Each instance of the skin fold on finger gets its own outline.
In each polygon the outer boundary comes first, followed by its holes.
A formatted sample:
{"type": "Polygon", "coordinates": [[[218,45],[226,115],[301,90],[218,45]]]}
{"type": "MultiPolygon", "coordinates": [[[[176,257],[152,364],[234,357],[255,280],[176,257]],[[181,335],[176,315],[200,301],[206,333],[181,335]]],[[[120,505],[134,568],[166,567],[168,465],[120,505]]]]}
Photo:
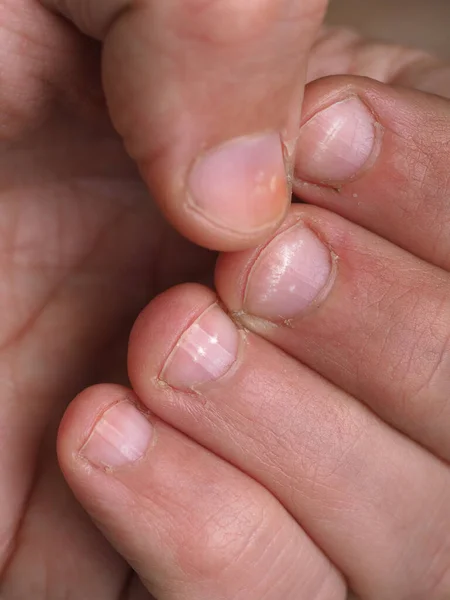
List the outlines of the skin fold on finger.
{"type": "Polygon", "coordinates": [[[252,252],[222,255],[216,273],[216,284],[219,295],[227,307],[240,321],[369,406],[386,421],[444,458],[450,459],[448,383],[449,354],[448,347],[450,314],[449,291],[450,281],[447,273],[423,262],[386,241],[336,215],[315,207],[296,206],[280,232],[266,246],[252,252]]]}
{"type": "Polygon", "coordinates": [[[117,386],[97,386],[82,393],[69,408],[59,429],[58,454],[64,474],[80,502],[115,547],[130,563],[152,594],[159,600],[245,599],[344,600],[346,596],[344,580],[279,503],[255,481],[139,407],[138,399],[127,389],[117,386]]]}
{"type": "Polygon", "coordinates": [[[450,269],[449,220],[448,192],[449,188],[447,145],[450,134],[450,102],[445,99],[412,90],[391,87],[365,78],[344,77],[322,79],[310,85],[306,93],[303,118],[296,158],[295,192],[298,197],[309,203],[327,208],[376,233],[422,258],[446,269],[450,269]]]}
{"type": "Polygon", "coordinates": [[[210,0],[124,1],[110,2],[45,0],[46,6],[67,16],[84,32],[103,40],[103,79],[111,117],[155,198],[170,221],[190,240],[216,250],[233,250],[256,245],[282,221],[290,202],[293,164],[305,79],[307,54],[320,26],[325,10],[326,0],[255,0],[251,2],[210,0]]]}
{"type": "Polygon", "coordinates": [[[450,589],[450,547],[446,533],[450,517],[447,507],[450,493],[448,469],[438,460],[381,421],[364,406],[258,336],[237,328],[218,305],[213,293],[198,286],[181,286],[166,293],[157,299],[144,311],[136,324],[130,341],[129,360],[130,379],[143,402],[161,418],[258,480],[275,495],[348,578],[351,587],[365,600],[441,600],[450,589]]]}

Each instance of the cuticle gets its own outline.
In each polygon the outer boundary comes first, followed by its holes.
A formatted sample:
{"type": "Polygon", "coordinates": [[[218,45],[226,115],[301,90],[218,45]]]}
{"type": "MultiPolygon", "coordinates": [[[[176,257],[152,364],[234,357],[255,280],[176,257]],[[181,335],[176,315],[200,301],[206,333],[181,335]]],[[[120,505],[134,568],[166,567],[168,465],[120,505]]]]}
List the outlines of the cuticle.
{"type": "Polygon", "coordinates": [[[241,329],[247,333],[252,333],[255,328],[251,329],[248,325],[248,321],[256,322],[272,329],[278,327],[279,323],[257,316],[251,314],[251,313],[241,310],[234,313],[234,317],[240,325],[241,329]]]}
{"type": "MultiPolygon", "coordinates": [[[[260,234],[265,231],[271,230],[282,220],[283,216],[278,217],[271,222],[246,231],[239,231],[210,218],[205,210],[201,209],[192,197],[190,193],[186,193],[187,200],[185,204],[186,210],[193,215],[196,220],[204,220],[215,227],[220,231],[244,240],[246,239],[251,240],[256,235],[260,234]]],[[[288,193],[286,197],[290,197],[288,193]]]]}
{"type": "Polygon", "coordinates": [[[321,113],[326,110],[337,104],[346,102],[355,99],[360,101],[368,111],[373,116],[375,121],[381,124],[379,116],[377,112],[366,100],[361,94],[356,91],[351,91],[353,92],[347,94],[343,94],[341,89],[341,93],[338,93],[336,97],[330,97],[327,102],[323,105],[315,112],[304,121],[302,121],[301,125],[301,129],[307,124],[314,118],[321,113]]]}
{"type": "Polygon", "coordinates": [[[330,108],[338,104],[342,104],[349,101],[354,99],[359,100],[367,107],[366,103],[362,99],[358,93],[352,93],[347,95],[342,95],[342,98],[338,93],[337,97],[330,98],[317,110],[312,114],[304,121],[302,121],[300,130],[306,125],[311,122],[314,118],[330,108]]]}

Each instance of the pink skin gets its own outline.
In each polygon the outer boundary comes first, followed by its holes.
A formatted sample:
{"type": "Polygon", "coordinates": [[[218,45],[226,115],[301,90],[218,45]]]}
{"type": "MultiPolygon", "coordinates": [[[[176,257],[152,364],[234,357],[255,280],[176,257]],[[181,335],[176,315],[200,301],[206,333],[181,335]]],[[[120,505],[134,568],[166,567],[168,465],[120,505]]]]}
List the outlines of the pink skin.
{"type": "MultiPolygon", "coordinates": [[[[129,345],[129,378],[143,410],[150,411],[156,433],[142,458],[118,469],[91,470],[80,450],[92,430],[92,418],[102,397],[111,395],[111,388],[97,388],[86,393],[93,403],[88,412],[78,411],[84,399],[76,401],[66,417],[60,439],[61,463],[80,500],[106,525],[117,548],[135,553],[135,539],[127,539],[117,506],[102,503],[106,488],[126,478],[130,504],[140,497],[141,467],[158,450],[158,427],[173,427],[198,445],[248,476],[249,487],[256,481],[280,503],[340,571],[363,600],[397,599],[443,600],[450,592],[450,470],[442,458],[449,458],[447,406],[446,347],[450,289],[450,277],[442,268],[424,261],[355,224],[321,208],[295,205],[277,234],[257,250],[222,255],[215,272],[220,301],[206,288],[191,285],[173,289],[153,301],[137,320],[129,345]],[[210,338],[223,339],[227,361],[218,360],[217,345],[210,338]],[[222,304],[236,324],[233,334],[231,318],[220,311],[222,304]],[[199,349],[203,364],[221,367],[199,368],[199,349]]],[[[388,127],[375,162],[349,185],[363,184],[371,169],[379,169],[391,142],[388,127]]],[[[338,599],[345,593],[334,573],[331,585],[338,599]]],[[[401,192],[413,199],[415,179],[401,192]]],[[[404,92],[404,110],[410,110],[410,92],[404,92]]],[[[398,221],[392,235],[403,235],[402,223],[398,221]]],[[[161,563],[152,557],[150,565],[157,573],[161,563]]],[[[151,484],[151,497],[158,496],[158,485],[151,484]]],[[[429,97],[429,109],[441,100],[429,97]]],[[[198,459],[197,472],[203,472],[203,459],[198,459]]],[[[164,528],[164,517],[153,526],[164,528]]],[[[441,207],[442,198],[429,197],[441,207]]],[[[439,242],[432,247],[439,257],[439,242]]],[[[146,553],[154,557],[152,545],[146,553]]],[[[122,398],[131,392],[119,391],[122,398]]]]}
{"type": "MultiPolygon", "coordinates": [[[[147,413],[144,420],[152,424],[153,434],[138,456],[135,452],[137,441],[133,438],[133,454],[112,452],[111,436],[103,450],[97,442],[92,445],[98,426],[104,433],[106,420],[112,419],[112,428],[123,433],[142,431],[143,414],[136,409],[139,400],[128,390],[119,386],[97,386],[82,393],[68,411],[61,426],[58,451],[65,475],[77,496],[95,519],[107,528],[109,539],[116,549],[130,558],[131,564],[148,589],[159,599],[182,597],[203,600],[220,597],[241,600],[259,600],[264,596],[269,600],[308,598],[316,600],[346,600],[346,587],[342,577],[278,501],[262,486],[226,461],[219,458],[166,423],[147,413]],[[105,485],[112,499],[103,503],[105,485]],[[122,419],[113,416],[119,405],[122,419]]],[[[136,576],[131,586],[138,598],[149,598],[136,576]]],[[[212,298],[204,296],[190,306],[201,313],[212,298]]],[[[123,451],[123,439],[116,433],[113,437],[123,451]]],[[[176,318],[179,308],[173,305],[172,316],[176,318]]]]}
{"type": "MultiPolygon", "coordinates": [[[[450,458],[449,428],[450,413],[444,408],[447,396],[447,357],[446,345],[450,308],[446,301],[450,291],[450,286],[441,270],[431,265],[419,265],[416,258],[389,243],[381,244],[373,234],[357,227],[350,233],[348,222],[321,209],[297,206],[293,208],[288,223],[301,221],[319,234],[335,256],[337,272],[331,285],[317,295],[310,307],[306,307],[304,300],[299,294],[271,294],[271,304],[259,303],[255,314],[247,300],[255,283],[252,279],[241,275],[249,272],[255,260],[261,261],[261,281],[256,283],[256,290],[262,289],[274,264],[277,269],[279,245],[274,244],[274,254],[263,261],[266,250],[223,256],[215,276],[217,289],[230,310],[239,315],[241,322],[332,381],[341,388],[362,399],[383,418],[446,459],[450,458]],[[288,326],[268,327],[266,320],[282,323],[288,318],[288,326]],[[392,332],[387,334],[393,320],[397,324],[392,332]],[[435,327],[437,333],[429,338],[428,332],[435,327]],[[351,367],[357,359],[359,368],[351,367]],[[413,329],[407,323],[415,323],[413,329]]],[[[290,256],[294,263],[286,272],[287,280],[281,282],[282,289],[289,288],[290,284],[300,287],[298,263],[305,265],[302,257],[282,247],[283,257],[290,256]]],[[[320,247],[316,256],[319,270],[323,260],[323,251],[320,247]]],[[[296,248],[296,240],[287,238],[286,245],[296,248]]],[[[306,274],[306,290],[310,292],[310,280],[306,274]]]]}
{"type": "MultiPolygon", "coordinates": [[[[444,572],[447,547],[446,526],[450,496],[447,467],[376,417],[360,403],[257,336],[249,333],[232,369],[219,380],[204,384],[196,394],[176,390],[159,382],[159,374],[176,340],[182,338],[193,314],[201,316],[214,300],[212,293],[201,287],[185,286],[170,291],[159,298],[142,314],[132,335],[129,360],[131,381],[143,405],[164,422],[182,432],[258,481],[279,500],[343,571],[363,598],[409,598],[413,592],[424,598],[439,598],[449,583],[445,576],[434,590],[434,584],[444,572]],[[426,527],[420,517],[424,504],[434,509],[426,527]],[[430,571],[429,557],[440,556],[430,571]],[[403,566],[401,572],[392,569],[400,560],[403,566]],[[171,320],[167,320],[166,306],[171,306],[171,320]],[[361,522],[366,535],[360,536],[361,522]],[[418,543],[410,545],[411,535],[418,543]]],[[[104,473],[98,471],[93,482],[82,458],[76,459],[74,440],[61,436],[60,455],[66,474],[82,499],[87,485],[90,495],[88,505],[96,507],[106,484],[104,473]]],[[[141,468],[151,475],[155,451],[164,454],[164,440],[159,448],[157,432],[142,465],[113,475],[110,485],[116,486],[125,476],[132,503],[141,493],[141,468]]],[[[118,515],[127,512],[123,504],[120,512],[114,507],[93,509],[107,524],[118,545],[124,534],[124,525],[118,515]]],[[[74,436],[85,437],[80,432],[86,417],[78,416],[76,404],[65,422],[74,436]]],[[[92,390],[94,403],[111,393],[106,389],[92,390]]],[[[150,497],[158,497],[158,487],[149,479],[150,497]]],[[[157,572],[161,563],[150,562],[157,572]]],[[[197,469],[204,470],[200,459],[197,469]]]]}
{"type": "MultiPolygon", "coordinates": [[[[355,170],[350,174],[345,165],[341,174],[335,172],[336,181],[329,185],[320,185],[321,181],[306,173],[301,150],[297,156],[294,191],[308,202],[326,208],[360,225],[431,263],[446,269],[450,269],[450,243],[447,196],[449,192],[448,157],[442,150],[442,143],[450,134],[450,105],[446,99],[426,95],[413,90],[401,90],[378,83],[347,76],[315,82],[309,86],[304,111],[304,122],[310,122],[311,117],[326,106],[337,102],[342,109],[344,98],[359,96],[367,107],[368,127],[372,127],[375,118],[378,138],[376,153],[369,156],[357,145],[353,145],[355,170]],[[411,185],[411,179],[423,182],[420,186],[411,185]],[[365,156],[369,163],[360,167],[365,156]]],[[[323,128],[322,124],[317,134],[322,138],[323,128]]],[[[335,147],[331,153],[334,161],[335,147]]]]}
{"type": "MultiPolygon", "coordinates": [[[[0,455],[0,596],[7,598],[51,597],[149,599],[150,578],[130,577],[129,561],[157,580],[157,600],[227,597],[236,590],[256,589],[258,600],[272,590],[274,595],[340,600],[346,594],[343,579],[303,530],[272,495],[248,477],[242,479],[204,448],[187,456],[185,438],[175,431],[172,453],[161,454],[157,482],[150,473],[152,460],[132,479],[143,459],[116,469],[92,467],[79,452],[101,417],[115,417],[110,405],[131,400],[159,434],[162,426],[128,389],[110,387],[90,389],[73,403],[61,428],[59,450],[67,482],[56,463],[55,438],[61,415],[77,391],[95,381],[127,381],[125,362],[128,332],[139,311],[159,292],[181,281],[211,280],[214,256],[183,240],[161,217],[106,111],[100,74],[100,47],[33,0],[2,0],[0,12],[0,63],[1,295],[0,420],[2,451],[0,455]],[[141,535],[150,523],[157,535],[141,535]],[[265,556],[250,549],[253,538],[265,556]],[[114,478],[120,470],[128,486],[114,478]],[[250,535],[262,524],[261,538],[250,535]],[[199,591],[206,572],[210,581],[199,591]],[[247,553],[238,543],[249,541],[247,553]],[[120,504],[129,490],[129,504],[120,504]]],[[[184,18],[196,1],[152,2],[157,11],[173,10],[168,28],[142,12],[137,19],[123,12],[130,29],[117,27],[105,64],[110,106],[116,91],[115,122],[128,141],[128,151],[139,158],[143,175],[170,221],[198,243],[229,250],[247,247],[265,238],[286,210],[286,197],[275,186],[274,205],[279,203],[279,217],[270,223],[253,222],[251,235],[217,226],[192,209],[185,184],[197,160],[232,139],[277,132],[285,140],[297,136],[306,51],[319,21],[323,3],[294,2],[294,12],[278,20],[276,0],[236,1],[233,8],[256,7],[236,29],[236,13],[230,12],[228,24],[207,12],[192,20],[184,18]],[[247,26],[253,43],[234,44],[247,26]],[[212,23],[217,25],[211,47],[203,43],[212,23]],[[160,37],[149,36],[148,16],[160,37]],[[169,98],[182,105],[166,112],[169,98]],[[224,43],[224,35],[233,35],[233,43],[224,43]],[[304,7],[315,9],[304,19],[304,7]]],[[[351,186],[367,182],[361,189],[339,184],[342,192],[305,185],[336,210],[348,210],[348,219],[375,228],[417,255],[446,269],[448,260],[446,163],[438,135],[447,139],[445,111],[429,98],[348,79],[317,83],[308,89],[305,120],[319,112],[335,91],[340,101],[347,85],[377,102],[372,113],[386,121],[390,105],[407,117],[398,132],[410,122],[420,137],[392,135],[386,126],[379,154],[370,169],[362,168],[351,186]],[[430,160],[422,162],[416,147],[401,143],[416,140],[430,160]],[[381,180],[392,183],[392,195],[378,186],[381,180]],[[436,224],[443,227],[443,236],[436,235],[436,224]],[[414,167],[411,178],[402,165],[414,167]],[[429,117],[438,114],[439,128],[429,117]]],[[[320,75],[357,69],[357,73],[441,93],[449,89],[448,69],[417,52],[364,43],[345,44],[338,33],[316,47],[308,66],[320,75]]],[[[430,526],[423,563],[433,564],[421,584],[426,600],[441,592],[446,580],[446,545],[433,549],[434,517],[442,510],[432,502],[433,487],[425,481],[426,507],[408,525],[397,521],[397,534],[430,526]]],[[[163,325],[155,304],[154,333],[164,328],[171,350],[189,326],[217,299],[206,296],[207,305],[197,306],[190,292],[179,313],[175,301],[164,305],[163,325]]],[[[370,387],[361,365],[369,369],[371,330],[360,361],[353,365],[350,351],[346,373],[358,373],[360,386],[370,387]]],[[[346,328],[330,331],[328,338],[308,336],[310,354],[320,344],[324,356],[330,343],[342,344],[346,328]]],[[[140,427],[134,427],[130,444],[121,443],[121,456],[135,458],[146,444],[137,444],[140,427]]],[[[392,339],[411,323],[396,318],[408,314],[403,304],[394,303],[392,339]]],[[[159,376],[153,382],[168,403],[185,402],[159,376]]],[[[276,409],[253,376],[249,391],[266,403],[260,414],[276,409]]],[[[390,456],[379,465],[394,493],[400,476],[389,469],[390,456]]],[[[186,395],[208,406],[208,380],[186,395]]],[[[387,505],[387,515],[411,514],[393,498],[387,505]]],[[[293,143],[283,145],[286,170],[293,171],[293,143]]],[[[87,21],[95,12],[83,10],[84,26],[102,37],[102,27],[87,21]]],[[[285,432],[297,425],[294,411],[276,415],[286,423],[285,432]]],[[[265,180],[252,167],[243,187],[265,180]]],[[[415,463],[411,456],[400,472],[407,480],[415,463]]],[[[89,9],[86,3],[73,0],[59,6],[89,9]]],[[[113,2],[94,2],[91,8],[111,10],[113,2]]],[[[218,381],[221,386],[235,374],[234,365],[218,381]]],[[[245,349],[249,332],[241,329],[240,353],[245,349]]],[[[378,296],[380,277],[375,276],[370,298],[378,296]]],[[[338,267],[351,258],[341,245],[338,267]]],[[[319,439],[322,431],[311,429],[303,439],[319,439]]],[[[408,545],[403,556],[412,562],[415,546],[408,545]]],[[[231,438],[239,424],[238,414],[226,434],[231,438]]],[[[370,475],[360,468],[360,483],[370,484],[370,475]]],[[[119,432],[124,419],[114,419],[112,431],[119,432]]],[[[150,451],[157,447],[159,435],[151,436],[150,451]]],[[[256,440],[241,449],[251,456],[256,440]]],[[[345,497],[354,516],[360,508],[345,497]]],[[[361,521],[357,536],[364,537],[366,523],[361,521]]],[[[283,380],[265,383],[283,390],[283,380]]],[[[373,515],[383,532],[384,516],[373,515]]],[[[316,156],[310,129],[309,151],[316,156]]],[[[403,562],[392,570],[402,576],[403,562]]],[[[422,572],[413,565],[412,580],[422,572]]],[[[431,341],[424,329],[421,344],[431,341]]],[[[431,332],[440,333],[438,318],[431,332]]],[[[213,8],[232,4],[209,2],[213,8]]],[[[381,261],[385,277],[390,265],[381,261]]],[[[275,170],[281,165],[275,151],[275,170]]],[[[424,393],[418,406],[426,406],[424,393]]]]}
{"type": "Polygon", "coordinates": [[[152,194],[171,224],[190,240],[214,250],[236,250],[254,246],[277,228],[286,213],[290,198],[287,174],[291,177],[306,74],[306,57],[322,22],[327,2],[323,0],[258,0],[244,4],[239,0],[205,2],[197,0],[145,0],[137,5],[126,0],[115,0],[106,4],[97,0],[40,0],[51,10],[61,13],[88,34],[103,41],[103,81],[111,117],[152,194]]]}
{"type": "MultiPolygon", "coordinates": [[[[211,2],[200,18],[198,0],[130,3],[119,19],[113,18],[125,3],[68,1],[2,0],[0,7],[0,283],[0,379],[1,389],[0,416],[0,596],[4,598],[43,596],[107,599],[126,596],[130,568],[75,500],[57,465],[55,446],[56,431],[65,408],[79,390],[95,381],[127,381],[125,358],[128,333],[140,310],[158,293],[181,281],[211,280],[215,256],[177,234],[176,227],[198,244],[229,250],[252,246],[274,230],[286,212],[289,199],[281,181],[271,187],[273,173],[281,175],[284,161],[292,173],[294,145],[280,146],[297,135],[304,86],[305,58],[322,19],[325,0],[309,0],[305,3],[265,0],[249,5],[211,2]],[[248,153],[248,179],[242,171],[235,190],[241,185],[244,193],[264,182],[266,211],[240,205],[248,220],[220,227],[193,210],[187,188],[189,175],[197,160],[230,140],[272,133],[270,145],[248,153]],[[78,25],[89,33],[108,38],[102,47],[56,13],[59,9],[80,9],[78,25]],[[268,181],[254,167],[261,157],[268,181]],[[114,20],[113,34],[107,35],[105,29],[114,20]],[[218,12],[225,5],[227,24],[218,12]],[[207,39],[213,25],[217,36],[207,39]],[[169,218],[164,221],[157,202],[169,218]],[[252,77],[260,84],[247,85],[252,77]],[[237,19],[245,7],[245,19],[237,19]]],[[[130,599],[139,595],[131,585],[130,599]]]]}

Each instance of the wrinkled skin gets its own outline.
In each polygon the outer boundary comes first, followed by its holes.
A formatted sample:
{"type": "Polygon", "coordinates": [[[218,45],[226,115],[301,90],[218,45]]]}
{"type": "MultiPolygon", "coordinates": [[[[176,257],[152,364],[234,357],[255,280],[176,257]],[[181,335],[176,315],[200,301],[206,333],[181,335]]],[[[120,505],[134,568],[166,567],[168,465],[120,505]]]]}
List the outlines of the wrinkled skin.
{"type": "MultiPolygon", "coordinates": [[[[75,32],[68,24],[55,19],[51,33],[39,10],[20,12],[31,0],[2,1],[0,8],[0,221],[1,225],[0,408],[0,590],[7,590],[7,599],[27,597],[32,588],[35,598],[83,598],[83,581],[90,581],[89,593],[96,598],[117,598],[129,579],[129,569],[124,560],[117,556],[76,503],[58,471],[54,448],[55,432],[66,405],[81,388],[98,381],[125,381],[124,359],[129,328],[142,307],[159,292],[180,281],[208,280],[215,256],[187,242],[162,219],[109,120],[100,86],[100,46],[75,32]]],[[[327,56],[322,51],[311,75],[327,74],[327,56]]],[[[389,50],[381,47],[361,68],[364,73],[389,50]]],[[[340,61],[333,63],[332,71],[347,70],[349,50],[344,49],[340,61]]],[[[132,598],[148,597],[137,587],[132,598]]],[[[392,74],[377,71],[378,78],[388,80],[392,74]]]]}
{"type": "MultiPolygon", "coordinates": [[[[7,585],[25,568],[40,597],[64,597],[84,571],[94,568],[89,552],[104,551],[105,543],[74,503],[57,469],[54,442],[57,423],[68,402],[78,390],[90,382],[105,379],[123,380],[127,333],[137,313],[156,293],[179,281],[205,278],[215,256],[186,242],[164,222],[108,120],[99,80],[99,45],[80,38],[61,21],[59,35],[47,40],[36,23],[22,22],[19,3],[8,2],[1,5],[0,50],[2,90],[0,192],[1,252],[0,275],[1,286],[0,359],[1,399],[0,408],[1,451],[0,466],[0,588],[7,585]],[[60,549],[70,548],[69,552],[53,564],[60,549]],[[72,562],[79,566],[71,571],[72,562]]],[[[100,593],[103,581],[116,569],[117,559],[110,551],[110,563],[103,558],[103,569],[94,569],[100,593]]]]}

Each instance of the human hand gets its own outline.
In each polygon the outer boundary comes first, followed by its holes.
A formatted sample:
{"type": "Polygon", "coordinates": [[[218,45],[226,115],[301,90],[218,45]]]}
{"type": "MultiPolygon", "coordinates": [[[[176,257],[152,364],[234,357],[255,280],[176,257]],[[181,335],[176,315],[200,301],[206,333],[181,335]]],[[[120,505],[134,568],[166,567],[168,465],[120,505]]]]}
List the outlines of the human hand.
{"type": "Polygon", "coordinates": [[[119,386],[96,386],[82,393],[68,409],[60,431],[59,456],[66,478],[79,499],[116,548],[127,557],[141,579],[130,580],[131,598],[148,589],[159,599],[195,598],[344,600],[350,587],[364,600],[446,600],[450,594],[450,451],[448,393],[450,298],[448,235],[448,140],[450,136],[450,103],[444,98],[351,76],[316,81],[307,91],[297,156],[295,187],[300,197],[317,206],[295,205],[277,235],[256,250],[222,255],[215,272],[219,299],[208,289],[191,285],[174,288],[153,301],[137,321],[130,342],[128,365],[133,391],[119,386]]]}
{"type": "MultiPolygon", "coordinates": [[[[54,3],[45,8],[35,0],[3,0],[0,4],[0,153],[1,297],[0,420],[1,433],[0,480],[0,597],[8,600],[34,597],[96,599],[118,597],[130,570],[125,560],[117,555],[74,500],[57,467],[55,451],[56,429],[70,398],[89,383],[106,380],[127,382],[125,362],[128,332],[139,311],[156,294],[179,282],[211,279],[215,256],[187,242],[161,217],[108,115],[100,75],[101,47],[48,8],[73,8],[82,7],[85,27],[94,26],[95,8],[118,7],[118,2],[91,2],[91,13],[87,2],[54,3]]],[[[127,146],[168,219],[196,242],[219,248],[238,248],[257,242],[280,222],[288,206],[280,142],[262,156],[262,166],[248,161],[249,174],[262,167],[279,174],[279,183],[258,197],[258,210],[227,181],[227,196],[238,203],[231,207],[229,228],[209,227],[205,218],[188,211],[181,178],[199,153],[232,137],[285,128],[285,142],[297,134],[307,50],[320,21],[324,1],[312,0],[305,7],[276,1],[266,2],[267,11],[259,16],[240,2],[219,22],[213,5],[189,2],[149,2],[115,20],[114,31],[105,42],[104,75],[107,100],[127,146]],[[297,22],[277,18],[284,7],[297,22]],[[198,9],[194,20],[185,18],[188,9],[198,9]],[[240,30],[234,18],[244,6],[240,30]],[[251,221],[261,217],[269,223],[251,221]]],[[[231,161],[232,172],[237,171],[246,192],[245,176],[231,161]]]]}
{"type": "Polygon", "coordinates": [[[129,577],[129,565],[111,549],[70,496],[54,462],[54,432],[69,397],[89,382],[124,379],[121,359],[126,350],[127,326],[141,306],[155,294],[178,281],[202,279],[211,267],[213,257],[182,241],[159,217],[146,191],[106,117],[98,77],[98,48],[75,34],[43,13],[32,3],[19,2],[2,3],[2,108],[2,216],[4,260],[1,271],[3,311],[2,395],[1,520],[2,593],[7,600],[41,594],[59,600],[64,594],[82,598],[115,598],[129,577]]]}

